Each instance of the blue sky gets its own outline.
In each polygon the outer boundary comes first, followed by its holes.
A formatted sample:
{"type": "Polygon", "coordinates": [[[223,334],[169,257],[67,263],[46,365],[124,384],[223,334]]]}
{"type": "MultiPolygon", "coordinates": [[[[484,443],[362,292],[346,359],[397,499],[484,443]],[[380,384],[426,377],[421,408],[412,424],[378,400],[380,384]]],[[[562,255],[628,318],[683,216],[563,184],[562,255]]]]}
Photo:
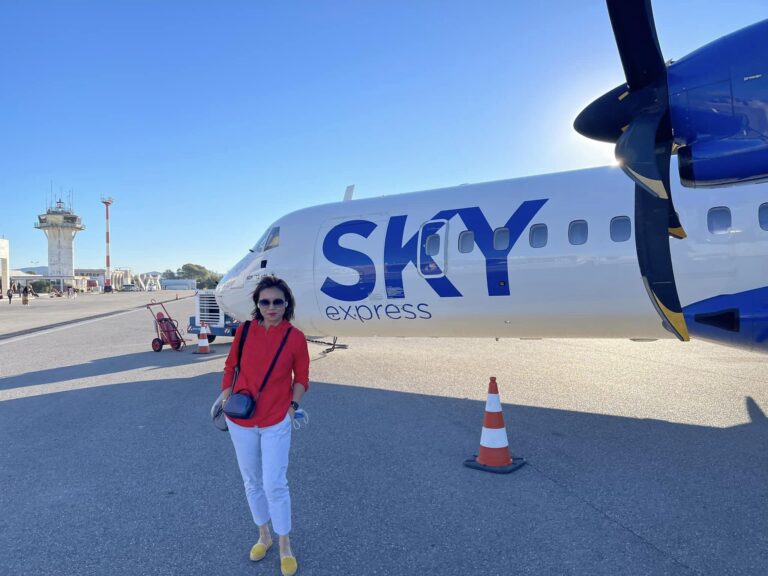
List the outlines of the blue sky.
{"type": "MultiPolygon", "coordinates": [[[[75,242],[75,267],[104,267],[104,210],[100,196],[114,197],[111,213],[112,264],[139,272],[177,268],[189,261],[223,273],[241,258],[273,220],[295,209],[342,199],[346,185],[356,183],[356,198],[609,164],[613,148],[580,138],[571,127],[574,117],[590,101],[624,80],[603,0],[475,1],[323,1],[3,0],[0,13],[0,235],[10,240],[12,268],[47,264],[47,244],[43,233],[32,226],[52,195],[74,193],[74,207],[86,226],[75,242]]],[[[663,0],[653,5],[664,58],[678,58],[714,39],[768,16],[766,0],[663,0]]]]}

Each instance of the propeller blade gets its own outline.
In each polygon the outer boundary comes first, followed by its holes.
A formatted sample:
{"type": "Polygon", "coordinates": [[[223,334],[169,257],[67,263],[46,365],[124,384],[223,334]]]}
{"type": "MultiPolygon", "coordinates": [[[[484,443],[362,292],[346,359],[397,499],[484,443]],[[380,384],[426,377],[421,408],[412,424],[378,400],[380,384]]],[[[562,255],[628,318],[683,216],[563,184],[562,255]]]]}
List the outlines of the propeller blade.
{"type": "Polygon", "coordinates": [[[657,109],[652,111],[642,113],[636,116],[624,132],[617,143],[615,151],[615,155],[625,173],[644,189],[653,196],[667,200],[669,196],[668,191],[664,184],[664,172],[659,165],[659,156],[664,154],[664,143],[661,147],[656,143],[656,138],[662,118],[666,111],[662,109],[657,109]]]}
{"type": "Polygon", "coordinates": [[[672,200],[669,178],[669,166],[672,146],[671,131],[669,124],[669,116],[667,107],[657,106],[637,115],[617,143],[615,153],[625,173],[647,193],[665,202],[667,211],[667,234],[679,239],[685,238],[686,234],[680,222],[672,200]]]}
{"type": "Polygon", "coordinates": [[[666,73],[666,68],[659,45],[652,11],[651,0],[606,0],[614,35],[627,82],[631,91],[636,91],[652,84],[666,73]]]}
{"type": "Polygon", "coordinates": [[[635,238],[638,261],[645,287],[655,308],[664,321],[665,327],[672,332],[682,341],[689,341],[689,336],[687,326],[680,303],[675,281],[667,229],[669,225],[669,202],[662,198],[648,193],[647,189],[636,182],[635,187],[635,238]]]}
{"type": "Polygon", "coordinates": [[[678,214],[671,205],[671,196],[670,198],[670,205],[668,227],[668,231],[669,235],[677,239],[683,239],[687,237],[687,235],[679,219],[679,215],[678,214]]]}

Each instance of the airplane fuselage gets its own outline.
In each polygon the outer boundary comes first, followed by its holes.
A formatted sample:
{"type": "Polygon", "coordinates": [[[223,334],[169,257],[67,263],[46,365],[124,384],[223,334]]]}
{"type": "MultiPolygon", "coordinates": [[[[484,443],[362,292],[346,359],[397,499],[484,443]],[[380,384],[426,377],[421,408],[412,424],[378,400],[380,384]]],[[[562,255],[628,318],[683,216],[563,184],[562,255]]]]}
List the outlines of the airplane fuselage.
{"type": "MultiPolygon", "coordinates": [[[[618,167],[606,167],[329,204],[305,209],[284,216],[268,229],[269,242],[261,242],[226,275],[216,290],[221,308],[240,320],[250,317],[253,307],[250,295],[263,274],[274,274],[286,280],[297,298],[296,323],[306,334],[334,336],[448,336],[513,338],[566,337],[651,339],[670,338],[645,291],[639,270],[634,239],[634,187],[618,167]]],[[[757,350],[768,347],[768,183],[715,190],[674,188],[679,216],[689,238],[670,241],[677,286],[692,335],[757,350]]]]}

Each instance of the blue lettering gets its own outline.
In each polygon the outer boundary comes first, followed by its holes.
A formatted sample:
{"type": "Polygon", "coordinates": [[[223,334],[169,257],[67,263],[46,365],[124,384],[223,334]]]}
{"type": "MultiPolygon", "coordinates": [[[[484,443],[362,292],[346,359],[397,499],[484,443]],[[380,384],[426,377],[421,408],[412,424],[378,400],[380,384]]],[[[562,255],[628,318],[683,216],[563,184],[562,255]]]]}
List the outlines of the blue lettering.
{"type": "Polygon", "coordinates": [[[432,318],[432,314],[427,310],[421,307],[428,308],[429,305],[425,303],[421,303],[417,305],[417,310],[423,314],[426,314],[426,316],[420,316],[421,319],[430,319],[432,318]]]}
{"type": "Polygon", "coordinates": [[[506,249],[500,250],[495,249],[493,243],[493,231],[479,207],[441,211],[433,219],[449,219],[455,215],[459,215],[468,229],[474,232],[475,241],[480,249],[486,261],[486,272],[488,292],[489,296],[502,296],[509,295],[508,255],[524,230],[539,210],[548,200],[542,200],[524,201],[506,223],[504,227],[509,229],[509,243],[506,249]]]}
{"type": "Polygon", "coordinates": [[[367,320],[371,320],[373,317],[373,313],[369,307],[365,305],[356,306],[356,312],[359,320],[363,323],[367,320]],[[368,316],[364,319],[361,312],[361,308],[368,312],[368,316]]]}
{"type": "Polygon", "coordinates": [[[396,305],[392,304],[387,304],[384,309],[386,314],[388,318],[395,320],[400,319],[400,310],[396,305]],[[397,314],[397,317],[392,315],[397,314]]]}
{"type": "Polygon", "coordinates": [[[398,298],[405,298],[402,275],[403,268],[410,263],[416,264],[418,234],[414,234],[403,246],[402,241],[407,216],[396,216],[390,218],[387,229],[384,248],[384,273],[387,298],[391,299],[398,298]]]}
{"type": "Polygon", "coordinates": [[[340,246],[339,241],[341,237],[347,234],[356,234],[365,238],[369,237],[376,227],[375,223],[364,220],[352,220],[340,224],[331,229],[326,236],[323,243],[323,253],[326,259],[334,264],[352,269],[358,272],[359,276],[358,283],[351,285],[340,284],[327,276],[321,287],[322,292],[334,299],[348,302],[363,300],[373,292],[375,286],[376,274],[373,261],[364,253],[340,246]]]}
{"type": "Polygon", "coordinates": [[[416,319],[417,315],[412,311],[413,305],[411,304],[405,304],[402,306],[402,310],[404,314],[408,314],[408,316],[406,316],[406,319],[416,319]]]}
{"type": "MultiPolygon", "coordinates": [[[[510,294],[509,283],[508,255],[525,229],[548,199],[524,201],[503,226],[509,230],[509,242],[503,249],[494,248],[494,232],[479,207],[444,210],[437,213],[431,220],[449,220],[458,214],[466,227],[474,233],[474,238],[485,260],[488,296],[505,296],[510,294]]],[[[387,226],[384,247],[384,283],[388,299],[404,299],[403,271],[410,263],[416,267],[421,253],[421,272],[432,289],[441,297],[458,297],[463,296],[448,279],[435,260],[426,254],[425,247],[418,245],[419,231],[404,241],[404,232],[407,215],[391,216],[387,226]]],[[[373,292],[376,282],[376,272],[374,263],[370,257],[364,253],[340,246],[340,239],[347,234],[355,234],[367,239],[377,227],[376,223],[365,220],[351,220],[337,225],[328,232],[323,243],[323,253],[328,262],[357,271],[359,280],[353,285],[341,284],[327,276],[321,287],[322,292],[334,299],[349,302],[364,300],[373,292]]],[[[434,222],[423,227],[422,236],[438,233],[444,223],[434,222]]],[[[342,312],[348,317],[355,317],[351,308],[340,307],[341,312],[335,309],[336,316],[342,312]]],[[[367,308],[371,318],[360,318],[361,322],[372,319],[374,312],[379,319],[379,307],[375,306],[373,310],[367,308]]],[[[421,313],[432,314],[418,308],[421,313]]],[[[384,314],[390,315],[385,307],[384,314]]]]}
{"type": "Polygon", "coordinates": [[[347,320],[345,319],[350,318],[356,320],[357,320],[357,317],[351,312],[352,310],[352,306],[348,307],[340,306],[341,311],[345,314],[343,320],[347,320]]]}
{"type": "Polygon", "coordinates": [[[405,303],[401,305],[391,303],[387,304],[338,306],[327,306],[325,309],[325,314],[328,319],[333,321],[348,320],[358,321],[362,323],[373,320],[375,315],[375,319],[380,320],[415,320],[417,319],[428,320],[432,318],[432,314],[428,311],[429,304],[425,303],[411,304],[413,303],[405,303]],[[421,315],[417,315],[413,308],[416,308],[421,315]],[[342,313],[344,318],[339,318],[342,313]]]}
{"type": "MultiPolygon", "coordinates": [[[[409,264],[417,265],[418,245],[418,232],[403,244],[404,229],[407,216],[403,215],[390,218],[387,228],[384,250],[384,271],[387,299],[405,298],[402,274],[404,268],[409,264]]],[[[424,279],[440,297],[458,297],[462,295],[446,277],[424,279]]],[[[429,261],[436,265],[430,257],[429,261]]]]}

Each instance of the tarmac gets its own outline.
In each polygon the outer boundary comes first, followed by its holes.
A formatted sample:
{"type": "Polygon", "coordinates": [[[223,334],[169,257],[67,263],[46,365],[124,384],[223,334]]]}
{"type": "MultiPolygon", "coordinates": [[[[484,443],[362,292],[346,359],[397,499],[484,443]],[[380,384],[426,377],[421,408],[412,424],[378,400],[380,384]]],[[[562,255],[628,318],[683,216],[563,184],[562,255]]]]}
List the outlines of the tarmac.
{"type": "MultiPolygon", "coordinates": [[[[768,383],[766,356],[701,342],[592,340],[349,339],[349,348],[324,354],[324,346],[311,344],[311,384],[302,406],[309,412],[309,426],[294,432],[289,474],[293,505],[293,546],[303,575],[765,575],[768,562],[768,383]],[[462,462],[478,451],[489,376],[497,376],[511,450],[528,464],[508,476],[467,469],[462,462]]],[[[218,392],[223,364],[232,339],[217,338],[209,355],[194,355],[195,341],[190,335],[186,351],[151,351],[154,326],[144,304],[171,297],[167,310],[184,328],[195,302],[185,293],[158,292],[37,299],[28,307],[0,302],[0,575],[279,575],[277,546],[259,563],[249,562],[248,551],[258,536],[247,508],[231,442],[210,424],[209,409],[218,392]]]]}

